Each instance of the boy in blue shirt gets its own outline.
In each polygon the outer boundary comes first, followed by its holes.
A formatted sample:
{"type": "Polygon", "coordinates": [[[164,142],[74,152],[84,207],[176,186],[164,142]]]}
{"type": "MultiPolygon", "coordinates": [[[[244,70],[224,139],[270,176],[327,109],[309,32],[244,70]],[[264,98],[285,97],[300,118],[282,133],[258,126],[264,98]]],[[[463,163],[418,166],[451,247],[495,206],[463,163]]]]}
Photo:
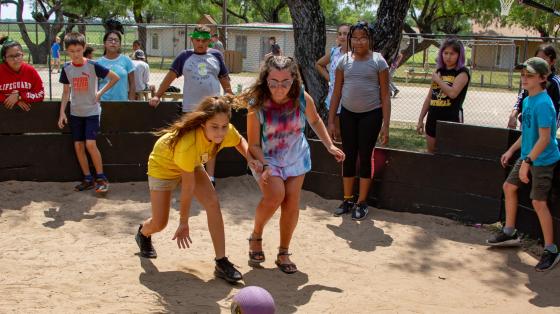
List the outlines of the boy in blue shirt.
{"type": "Polygon", "coordinates": [[[494,238],[486,241],[490,246],[514,246],[520,244],[520,239],[515,228],[515,224],[518,201],[517,191],[520,185],[532,182],[530,197],[540,223],[544,238],[544,251],[539,262],[534,268],[538,271],[545,271],[554,267],[560,260],[558,248],[553,242],[553,230],[552,217],[546,201],[552,185],[554,169],[560,158],[556,136],[556,112],[551,99],[545,90],[549,70],[547,62],[543,59],[538,57],[533,57],[517,67],[522,69],[521,75],[522,87],[528,91],[528,97],[523,101],[522,136],[501,156],[501,162],[504,168],[515,152],[521,148],[521,156],[514,166],[503,186],[505,196],[506,218],[506,224],[502,231],[494,238]]]}
{"type": "Polygon", "coordinates": [[[82,57],[85,47],[85,36],[79,33],[73,32],[66,35],[64,39],[65,48],[72,61],[63,66],[59,81],[64,85],[58,124],[61,129],[70,121],[70,126],[77,158],[84,176],[82,182],[75,187],[76,192],[95,188],[98,193],[107,193],[109,186],[107,178],[103,172],[102,158],[96,144],[96,139],[100,126],[100,116],[101,112],[100,101],[101,96],[113,86],[119,79],[117,74],[95,62],[82,57]],[[95,183],[91,174],[86,153],[86,148],[90,156],[96,171],[96,178],[95,183]],[[106,78],[110,80],[104,87],[97,91],[98,78],[106,78]],[[65,110],[71,95],[70,118],[67,119],[65,110]]]}
{"type": "Polygon", "coordinates": [[[52,73],[56,73],[59,71],[60,65],[60,39],[57,35],[55,38],[55,42],[52,44],[51,49],[52,73]]]}

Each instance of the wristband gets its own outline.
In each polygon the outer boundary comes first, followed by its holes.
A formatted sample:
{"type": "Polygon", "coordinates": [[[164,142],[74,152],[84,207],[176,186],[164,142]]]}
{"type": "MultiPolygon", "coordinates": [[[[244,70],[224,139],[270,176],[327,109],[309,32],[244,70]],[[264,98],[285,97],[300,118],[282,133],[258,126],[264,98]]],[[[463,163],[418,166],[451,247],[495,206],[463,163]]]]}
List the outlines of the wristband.
{"type": "Polygon", "coordinates": [[[263,164],[263,170],[270,165],[267,164],[263,164]]]}

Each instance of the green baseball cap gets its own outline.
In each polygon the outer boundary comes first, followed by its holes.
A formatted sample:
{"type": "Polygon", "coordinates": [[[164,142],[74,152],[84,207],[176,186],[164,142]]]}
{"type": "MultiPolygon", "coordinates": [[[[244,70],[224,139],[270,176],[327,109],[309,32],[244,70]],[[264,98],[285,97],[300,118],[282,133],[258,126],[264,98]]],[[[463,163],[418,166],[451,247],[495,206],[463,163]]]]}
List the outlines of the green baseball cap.
{"type": "Polygon", "coordinates": [[[549,64],[543,59],[539,57],[534,57],[527,59],[524,63],[520,64],[518,64],[515,68],[519,70],[524,69],[525,69],[530,73],[546,76],[550,73],[549,66],[549,64]]]}

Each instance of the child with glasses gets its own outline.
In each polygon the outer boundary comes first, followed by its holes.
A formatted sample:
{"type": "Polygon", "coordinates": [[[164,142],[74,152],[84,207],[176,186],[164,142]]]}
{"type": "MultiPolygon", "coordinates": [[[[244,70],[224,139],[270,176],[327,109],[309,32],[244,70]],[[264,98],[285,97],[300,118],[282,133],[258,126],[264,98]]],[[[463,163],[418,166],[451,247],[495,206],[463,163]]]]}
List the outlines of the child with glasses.
{"type": "Polygon", "coordinates": [[[334,137],[336,133],[335,120],[337,107],[341,106],[340,118],[340,132],[343,150],[346,156],[343,166],[343,180],[344,200],[334,212],[335,217],[351,212],[352,220],[364,220],[368,214],[367,198],[372,180],[372,156],[379,134],[383,145],[388,142],[390,115],[389,75],[387,63],[381,54],[373,52],[373,30],[367,22],[359,22],[351,27],[347,38],[349,50],[347,54],[341,57],[336,68],[334,89],[329,112],[328,126],[329,132],[334,137]],[[356,163],[359,156],[359,194],[357,200],[353,194],[356,171],[356,163]]]}
{"type": "Polygon", "coordinates": [[[43,82],[35,68],[23,61],[24,57],[22,46],[18,42],[10,40],[8,37],[2,37],[0,41],[1,48],[0,53],[1,58],[0,62],[0,102],[6,109],[12,109],[16,106],[27,112],[31,109],[31,103],[43,102],[44,94],[43,82]]]}
{"type": "Polygon", "coordinates": [[[280,206],[281,210],[280,223],[280,246],[275,263],[284,273],[295,273],[298,267],[289,259],[289,246],[298,221],[300,194],[305,174],[311,170],[310,148],[303,132],[307,121],[329,152],[339,162],[344,160],[344,153],[333,144],[322,121],[317,112],[312,98],[303,90],[302,81],[296,62],[291,58],[283,56],[270,56],[265,60],[257,80],[242,96],[249,105],[249,112],[247,118],[247,133],[250,153],[262,164],[263,172],[254,172],[263,195],[256,210],[254,228],[249,240],[249,266],[257,266],[266,260],[262,247],[262,235],[266,224],[280,206]]]}
{"type": "MultiPolygon", "coordinates": [[[[104,43],[104,52],[102,57],[97,60],[99,64],[111,70],[119,76],[119,80],[112,89],[103,94],[101,101],[117,101],[136,100],[136,87],[134,71],[135,71],[135,67],[131,59],[127,56],[121,53],[121,46],[122,36],[120,32],[115,30],[111,30],[105,34],[103,39],[104,43]]],[[[100,79],[99,89],[101,89],[110,81],[107,79],[100,79]]]]}
{"type": "Polygon", "coordinates": [[[555,166],[560,159],[560,154],[556,137],[556,112],[552,101],[545,89],[550,66],[543,58],[533,57],[518,66],[521,70],[521,82],[528,95],[523,101],[522,132],[521,136],[501,157],[502,166],[506,167],[509,161],[517,150],[521,149],[521,154],[510,173],[503,186],[505,201],[506,220],[504,228],[498,235],[491,239],[487,240],[487,244],[493,246],[520,246],[520,239],[515,227],[518,202],[517,190],[523,185],[531,182],[530,198],[540,223],[544,238],[544,251],[539,262],[535,267],[535,271],[546,271],[555,266],[560,260],[560,255],[553,239],[553,220],[547,203],[548,195],[551,189],[555,166]]]}

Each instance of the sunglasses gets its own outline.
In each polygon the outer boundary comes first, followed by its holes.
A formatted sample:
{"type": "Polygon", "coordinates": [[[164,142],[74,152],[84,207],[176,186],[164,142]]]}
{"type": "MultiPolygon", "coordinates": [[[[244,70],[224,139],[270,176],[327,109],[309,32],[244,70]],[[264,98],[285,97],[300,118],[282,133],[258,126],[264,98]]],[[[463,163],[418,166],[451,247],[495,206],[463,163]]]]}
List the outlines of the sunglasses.
{"type": "Polygon", "coordinates": [[[268,87],[274,89],[282,87],[283,88],[290,88],[293,82],[293,80],[288,80],[280,81],[280,82],[276,80],[268,80],[267,83],[268,83],[268,87]]]}

